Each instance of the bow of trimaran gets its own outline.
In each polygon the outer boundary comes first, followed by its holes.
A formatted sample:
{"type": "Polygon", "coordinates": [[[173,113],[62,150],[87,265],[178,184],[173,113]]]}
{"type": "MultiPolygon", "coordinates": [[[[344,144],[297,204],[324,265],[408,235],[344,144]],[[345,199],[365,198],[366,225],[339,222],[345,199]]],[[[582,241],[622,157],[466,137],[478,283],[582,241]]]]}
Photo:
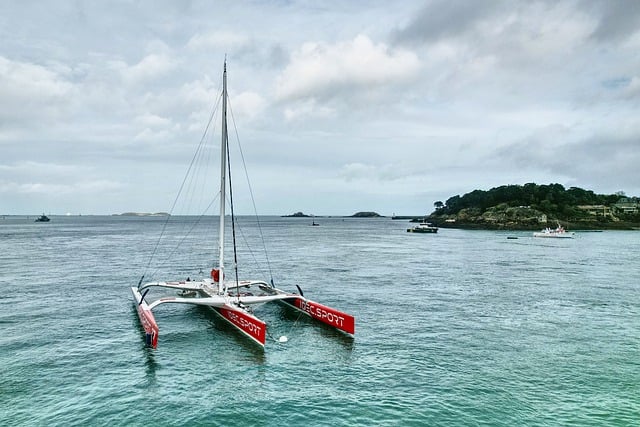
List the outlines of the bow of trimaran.
{"type": "Polygon", "coordinates": [[[263,347],[266,342],[267,324],[253,314],[253,307],[264,303],[277,302],[297,310],[325,324],[350,335],[355,334],[355,320],[353,316],[305,298],[301,293],[288,293],[264,281],[227,281],[224,272],[224,240],[225,224],[226,194],[228,142],[227,125],[227,83],[225,62],[223,76],[222,111],[222,135],[221,150],[220,199],[219,256],[217,269],[212,270],[211,278],[193,281],[189,280],[160,282],[151,282],[132,287],[131,291],[140,321],[145,331],[145,343],[155,348],[158,340],[159,330],[152,310],[161,305],[169,303],[207,306],[248,338],[263,347]],[[152,287],[157,287],[179,291],[179,296],[162,297],[149,303],[144,299],[152,287]]]}

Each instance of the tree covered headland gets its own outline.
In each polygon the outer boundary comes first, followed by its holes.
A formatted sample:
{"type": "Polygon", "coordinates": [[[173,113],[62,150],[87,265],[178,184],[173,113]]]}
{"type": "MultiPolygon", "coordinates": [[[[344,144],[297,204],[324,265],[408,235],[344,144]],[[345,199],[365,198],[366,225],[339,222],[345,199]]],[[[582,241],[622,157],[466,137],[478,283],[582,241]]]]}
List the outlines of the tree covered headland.
{"type": "Polygon", "coordinates": [[[606,195],[576,187],[565,188],[560,184],[539,185],[534,183],[528,183],[523,185],[507,185],[494,188],[487,191],[475,190],[462,196],[457,195],[449,198],[445,203],[438,201],[434,203],[435,210],[429,217],[434,221],[446,219],[478,224],[483,223],[496,225],[509,223],[513,226],[537,226],[543,217],[551,221],[563,221],[567,223],[580,223],[597,221],[598,223],[619,222],[640,222],[640,211],[631,212],[615,209],[621,201],[638,205],[639,199],[626,197],[622,192],[606,195]]]}
{"type": "Polygon", "coordinates": [[[560,184],[538,185],[534,183],[530,183],[523,185],[507,185],[494,188],[487,191],[475,190],[462,196],[457,195],[448,199],[439,212],[445,214],[457,214],[461,210],[467,208],[478,208],[482,211],[494,206],[505,203],[510,207],[521,206],[529,206],[534,209],[540,210],[548,214],[565,214],[570,215],[572,208],[578,205],[609,205],[617,202],[620,198],[621,194],[607,195],[600,195],[593,192],[576,187],[572,187],[567,190],[560,184]]]}

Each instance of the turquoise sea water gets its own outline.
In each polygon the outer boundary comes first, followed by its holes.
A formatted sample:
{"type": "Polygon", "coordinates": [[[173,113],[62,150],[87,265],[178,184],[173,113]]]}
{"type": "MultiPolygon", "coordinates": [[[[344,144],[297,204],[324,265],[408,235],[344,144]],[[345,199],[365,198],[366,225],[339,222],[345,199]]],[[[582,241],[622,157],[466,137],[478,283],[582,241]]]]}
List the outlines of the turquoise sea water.
{"type": "MultiPolygon", "coordinates": [[[[270,264],[251,250],[240,249],[241,278],[265,278],[270,267],[277,287],[292,291],[300,284],[308,298],[351,313],[357,318],[354,340],[276,305],[257,308],[255,313],[268,323],[270,339],[262,352],[203,307],[160,305],[155,313],[161,331],[157,350],[146,348],[128,288],[138,282],[162,229],[163,218],[95,217],[52,217],[51,223],[32,223],[33,219],[5,217],[0,223],[0,425],[191,425],[252,426],[311,425],[315,426],[530,425],[638,425],[640,419],[640,232],[577,233],[574,240],[533,239],[530,232],[467,231],[442,228],[437,235],[406,234],[407,222],[384,219],[315,218],[320,227],[310,227],[310,219],[264,217],[260,219],[270,264]],[[243,259],[252,265],[256,257],[261,267],[244,267],[243,259]],[[285,345],[274,341],[284,334],[290,339],[285,345]]],[[[178,252],[157,251],[156,260],[147,271],[148,279],[182,279],[206,274],[216,256],[216,229],[183,217],[164,230],[167,240],[183,244],[178,252]],[[183,240],[185,230],[196,230],[183,240]]],[[[254,219],[241,218],[238,240],[261,248],[254,219]]]]}

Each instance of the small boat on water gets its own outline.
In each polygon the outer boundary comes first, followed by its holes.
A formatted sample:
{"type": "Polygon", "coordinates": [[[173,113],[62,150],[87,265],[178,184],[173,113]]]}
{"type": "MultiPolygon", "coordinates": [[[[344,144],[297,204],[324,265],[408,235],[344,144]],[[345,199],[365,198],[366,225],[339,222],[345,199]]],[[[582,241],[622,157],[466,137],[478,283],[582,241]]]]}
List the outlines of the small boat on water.
{"type": "Polygon", "coordinates": [[[574,238],[574,232],[567,232],[559,223],[555,230],[548,227],[544,229],[539,232],[534,232],[532,237],[555,238],[574,238]]]}
{"type": "MultiPolygon", "coordinates": [[[[145,334],[145,343],[156,349],[159,331],[153,312],[155,308],[162,304],[173,303],[206,306],[263,350],[268,335],[267,324],[254,315],[254,308],[266,303],[281,303],[351,336],[355,334],[355,320],[353,316],[305,298],[300,287],[296,285],[298,292],[289,293],[275,287],[273,280],[242,280],[238,279],[236,240],[237,221],[234,213],[229,168],[228,134],[227,127],[227,74],[225,61],[223,74],[222,107],[222,137],[220,152],[220,189],[218,195],[219,202],[218,265],[211,270],[210,276],[194,280],[190,279],[179,281],[154,281],[143,284],[144,273],[136,286],[131,287],[133,302],[145,334]],[[233,270],[228,274],[224,264],[225,246],[226,196],[229,196],[230,217],[233,245],[233,270]],[[144,299],[150,290],[157,287],[178,291],[178,296],[167,296],[148,302],[144,299]],[[227,181],[229,190],[227,194],[227,181]]],[[[287,342],[287,336],[281,336],[278,342],[287,342]]]]}
{"type": "Polygon", "coordinates": [[[422,221],[416,226],[407,229],[407,232],[422,233],[437,233],[438,231],[438,227],[434,227],[432,224],[425,221],[422,221]]]}
{"type": "Polygon", "coordinates": [[[49,222],[50,220],[50,218],[48,217],[43,213],[40,217],[36,218],[35,222],[49,222]]]}

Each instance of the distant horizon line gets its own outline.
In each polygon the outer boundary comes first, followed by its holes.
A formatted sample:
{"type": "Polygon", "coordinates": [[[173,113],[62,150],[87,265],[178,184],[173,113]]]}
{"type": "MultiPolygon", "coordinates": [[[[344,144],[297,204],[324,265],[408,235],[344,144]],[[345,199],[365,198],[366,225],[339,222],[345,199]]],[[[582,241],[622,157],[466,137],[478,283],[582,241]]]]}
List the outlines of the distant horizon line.
{"type": "MultiPolygon", "coordinates": [[[[171,214],[163,212],[154,213],[134,212],[128,213],[96,213],[84,214],[80,213],[76,214],[68,213],[63,214],[55,213],[45,213],[46,216],[61,217],[106,216],[113,217],[168,217],[172,216],[179,217],[219,217],[219,214],[171,214]]],[[[288,218],[301,218],[305,219],[310,218],[352,217],[358,217],[362,218],[362,216],[356,216],[357,212],[353,214],[306,214],[303,216],[298,216],[291,214],[236,214],[235,216],[283,217],[288,218]]],[[[411,218],[418,217],[423,217],[429,214],[407,215],[385,215],[376,213],[377,217],[390,218],[402,218],[407,217],[411,218]]],[[[44,214],[30,214],[0,213],[0,217],[38,217],[44,214]]],[[[228,213],[224,217],[229,217],[232,215],[228,213]]]]}

